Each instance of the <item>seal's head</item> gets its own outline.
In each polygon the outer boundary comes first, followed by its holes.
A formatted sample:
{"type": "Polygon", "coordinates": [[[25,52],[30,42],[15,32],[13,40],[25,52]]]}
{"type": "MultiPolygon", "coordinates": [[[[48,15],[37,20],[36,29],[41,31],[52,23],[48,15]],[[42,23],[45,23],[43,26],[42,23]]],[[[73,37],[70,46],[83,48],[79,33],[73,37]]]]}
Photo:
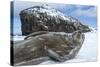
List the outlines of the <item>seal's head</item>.
{"type": "Polygon", "coordinates": [[[72,34],[73,42],[78,45],[81,44],[82,45],[84,41],[85,37],[83,32],[82,34],[82,31],[78,30],[80,31],[76,31],[72,34]]]}

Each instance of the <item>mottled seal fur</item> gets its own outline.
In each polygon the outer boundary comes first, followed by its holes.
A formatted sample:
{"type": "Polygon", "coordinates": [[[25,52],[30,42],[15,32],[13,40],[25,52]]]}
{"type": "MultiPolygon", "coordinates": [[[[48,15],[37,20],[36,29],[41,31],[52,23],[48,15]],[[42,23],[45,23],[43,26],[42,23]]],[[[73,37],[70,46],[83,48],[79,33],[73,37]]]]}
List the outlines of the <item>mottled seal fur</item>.
{"type": "Polygon", "coordinates": [[[26,37],[23,41],[15,42],[14,45],[14,65],[25,65],[38,64],[44,61],[51,59],[59,62],[63,62],[70,59],[74,58],[78,52],[82,45],[84,41],[84,37],[85,38],[83,33],[80,31],[76,31],[72,33],[68,34],[63,32],[64,33],[58,32],[53,32],[39,31],[41,32],[36,32],[31,34],[27,36],[26,37]]]}

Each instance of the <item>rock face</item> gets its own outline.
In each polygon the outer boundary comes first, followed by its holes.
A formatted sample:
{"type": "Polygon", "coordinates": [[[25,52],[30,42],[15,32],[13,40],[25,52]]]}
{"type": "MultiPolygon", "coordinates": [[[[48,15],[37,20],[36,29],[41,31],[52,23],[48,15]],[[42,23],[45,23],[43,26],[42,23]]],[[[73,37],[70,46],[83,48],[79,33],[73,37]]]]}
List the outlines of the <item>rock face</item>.
{"type": "Polygon", "coordinates": [[[86,32],[91,31],[88,26],[85,25],[81,23],[76,19],[72,17],[66,16],[62,13],[53,8],[48,7],[50,6],[44,5],[46,6],[42,5],[44,6],[36,6],[25,9],[20,12],[21,26],[22,31],[22,35],[27,35],[33,32],[42,31],[46,31],[61,32],[65,32],[70,33],[77,30],[82,30],[80,31],[86,32]]]}
{"type": "Polygon", "coordinates": [[[29,65],[38,64],[42,62],[50,59],[55,60],[53,61],[63,62],[70,59],[74,58],[76,56],[84,41],[84,34],[80,31],[78,31],[68,34],[69,33],[53,32],[39,31],[41,32],[36,32],[29,35],[25,38],[25,40],[18,42],[14,43],[14,65],[29,65]]]}

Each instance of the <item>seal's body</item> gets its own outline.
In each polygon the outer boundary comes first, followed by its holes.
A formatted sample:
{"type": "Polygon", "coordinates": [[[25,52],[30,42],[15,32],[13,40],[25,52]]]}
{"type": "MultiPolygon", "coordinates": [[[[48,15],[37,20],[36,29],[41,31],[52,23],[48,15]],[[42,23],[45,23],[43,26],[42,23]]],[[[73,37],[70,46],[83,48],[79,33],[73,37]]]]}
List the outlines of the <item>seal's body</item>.
{"type": "Polygon", "coordinates": [[[18,42],[14,43],[14,64],[17,65],[23,65],[34,64],[38,64],[44,61],[52,58],[53,59],[60,62],[64,62],[64,61],[75,57],[77,53],[81,47],[83,43],[84,39],[84,34],[79,31],[77,31],[71,34],[64,33],[62,34],[59,32],[46,32],[43,31],[39,32],[33,33],[29,35],[25,38],[25,40],[18,42]]]}

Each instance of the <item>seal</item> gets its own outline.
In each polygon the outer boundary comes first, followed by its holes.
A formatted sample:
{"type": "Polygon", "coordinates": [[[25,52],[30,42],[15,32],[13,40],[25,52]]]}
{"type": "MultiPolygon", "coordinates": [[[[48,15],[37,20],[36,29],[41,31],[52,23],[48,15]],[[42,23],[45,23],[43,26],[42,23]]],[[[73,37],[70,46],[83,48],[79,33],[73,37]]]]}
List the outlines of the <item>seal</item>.
{"type": "Polygon", "coordinates": [[[31,34],[27,36],[26,37],[23,41],[21,41],[14,43],[14,65],[30,65],[39,64],[43,62],[44,61],[51,59],[58,62],[63,62],[70,59],[74,58],[76,56],[84,41],[84,37],[85,38],[83,33],[80,31],[76,31],[72,33],[68,34],[70,33],[53,32],[39,31],[41,32],[36,32],[31,34]]]}

